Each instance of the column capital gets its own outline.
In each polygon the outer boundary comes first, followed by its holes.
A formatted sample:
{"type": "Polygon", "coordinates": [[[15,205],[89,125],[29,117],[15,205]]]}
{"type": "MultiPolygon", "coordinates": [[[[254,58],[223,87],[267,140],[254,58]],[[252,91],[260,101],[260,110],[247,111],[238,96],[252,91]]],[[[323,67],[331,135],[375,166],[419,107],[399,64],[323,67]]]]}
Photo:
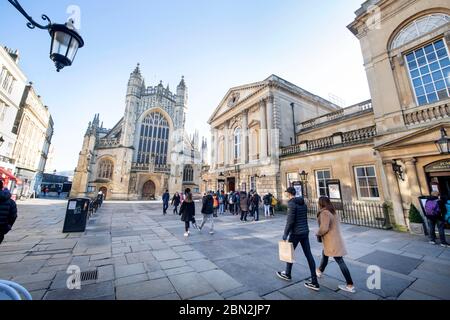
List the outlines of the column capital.
{"type": "Polygon", "coordinates": [[[273,104],[274,102],[274,97],[271,93],[270,95],[266,97],[267,104],[268,103],[269,103],[273,104]]]}
{"type": "Polygon", "coordinates": [[[260,108],[264,108],[266,105],[266,100],[267,99],[263,98],[259,100],[259,104],[258,102],[260,108]]]}
{"type": "Polygon", "coordinates": [[[391,169],[392,167],[393,162],[394,164],[394,160],[383,160],[382,162],[384,166],[390,166],[391,169]]]}
{"type": "Polygon", "coordinates": [[[417,159],[413,157],[411,158],[402,159],[403,162],[407,165],[415,165],[417,163],[417,159]]]}

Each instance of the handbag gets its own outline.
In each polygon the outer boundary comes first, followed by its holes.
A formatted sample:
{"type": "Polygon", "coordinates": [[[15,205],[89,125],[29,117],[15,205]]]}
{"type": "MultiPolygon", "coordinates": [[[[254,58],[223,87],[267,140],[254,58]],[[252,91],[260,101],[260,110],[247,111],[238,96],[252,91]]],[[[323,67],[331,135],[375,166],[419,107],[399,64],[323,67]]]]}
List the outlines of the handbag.
{"type": "Polygon", "coordinates": [[[295,261],[294,252],[294,248],[293,243],[286,241],[280,241],[279,244],[279,257],[280,261],[281,261],[289,263],[294,263],[295,261]]]}
{"type": "Polygon", "coordinates": [[[323,240],[322,236],[316,235],[317,239],[318,242],[321,243],[323,242],[323,240]]]}

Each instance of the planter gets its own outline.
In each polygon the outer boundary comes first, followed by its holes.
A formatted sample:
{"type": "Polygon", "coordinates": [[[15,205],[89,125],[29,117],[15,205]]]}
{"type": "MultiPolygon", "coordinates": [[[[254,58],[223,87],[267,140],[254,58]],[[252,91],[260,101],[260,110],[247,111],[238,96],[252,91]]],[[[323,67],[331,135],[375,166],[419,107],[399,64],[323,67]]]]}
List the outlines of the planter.
{"type": "Polygon", "coordinates": [[[419,235],[423,235],[425,234],[423,224],[421,223],[410,223],[410,233],[412,234],[419,235]]]}

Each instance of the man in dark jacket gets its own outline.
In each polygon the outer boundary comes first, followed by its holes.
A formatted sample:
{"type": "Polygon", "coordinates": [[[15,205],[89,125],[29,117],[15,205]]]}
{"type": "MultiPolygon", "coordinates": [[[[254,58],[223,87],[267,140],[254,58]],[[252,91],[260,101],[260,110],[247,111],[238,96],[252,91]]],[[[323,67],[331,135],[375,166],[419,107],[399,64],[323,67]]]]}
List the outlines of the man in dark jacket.
{"type": "MultiPolygon", "coordinates": [[[[317,291],[319,291],[320,287],[318,283],[316,272],[316,264],[311,252],[309,237],[309,229],[307,215],[307,207],[303,198],[296,198],[296,188],[291,187],[286,190],[289,198],[287,221],[284,233],[283,240],[285,241],[289,238],[289,242],[292,242],[295,250],[300,242],[304,253],[307,259],[311,274],[311,282],[306,282],[305,286],[310,289],[317,291]]],[[[287,281],[292,281],[291,273],[293,264],[288,263],[285,272],[277,272],[278,277],[287,281]]]]}
{"type": "Polygon", "coordinates": [[[4,239],[4,237],[11,229],[17,218],[17,209],[16,204],[11,198],[11,194],[8,190],[3,191],[3,181],[0,180],[0,245],[4,239]]]}
{"type": "Polygon", "coordinates": [[[203,215],[203,220],[199,228],[200,232],[202,230],[206,222],[209,220],[211,221],[210,232],[211,235],[214,234],[214,219],[213,215],[214,211],[214,200],[212,196],[212,193],[208,193],[210,194],[205,195],[202,200],[202,207],[201,212],[203,215]]]}
{"type": "Polygon", "coordinates": [[[251,199],[252,205],[253,215],[254,217],[254,221],[259,221],[259,207],[261,203],[261,198],[257,192],[256,190],[255,190],[251,199]]]}
{"type": "Polygon", "coordinates": [[[426,217],[428,221],[428,223],[430,230],[430,243],[436,246],[436,226],[438,227],[439,235],[441,243],[441,246],[446,248],[450,246],[446,240],[445,231],[445,224],[446,208],[445,204],[447,203],[447,199],[442,198],[439,192],[433,192],[430,197],[427,201],[427,208],[428,206],[428,202],[432,203],[435,202],[437,206],[437,211],[435,215],[425,212],[426,217]]]}
{"type": "Polygon", "coordinates": [[[166,190],[162,197],[163,203],[163,214],[166,215],[168,207],[169,207],[170,195],[168,191],[169,190],[166,190]]]}

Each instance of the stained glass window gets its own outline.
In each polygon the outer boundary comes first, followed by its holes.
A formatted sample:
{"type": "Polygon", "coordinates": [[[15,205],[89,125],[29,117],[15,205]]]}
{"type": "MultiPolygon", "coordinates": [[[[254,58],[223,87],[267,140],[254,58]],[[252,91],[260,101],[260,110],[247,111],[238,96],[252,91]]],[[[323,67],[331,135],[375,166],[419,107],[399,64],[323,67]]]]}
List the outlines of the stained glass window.
{"type": "Polygon", "coordinates": [[[167,120],[160,112],[152,112],[143,119],[141,127],[137,162],[141,164],[149,164],[153,162],[158,166],[167,165],[167,153],[168,149],[170,128],[167,120]]]}

